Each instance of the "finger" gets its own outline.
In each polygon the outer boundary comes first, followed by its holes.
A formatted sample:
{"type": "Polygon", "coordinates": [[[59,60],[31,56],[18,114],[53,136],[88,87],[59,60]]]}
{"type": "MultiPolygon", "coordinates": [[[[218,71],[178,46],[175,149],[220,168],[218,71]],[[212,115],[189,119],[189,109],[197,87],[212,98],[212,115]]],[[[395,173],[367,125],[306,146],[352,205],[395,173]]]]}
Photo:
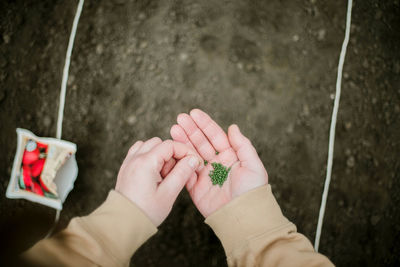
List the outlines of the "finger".
{"type": "Polygon", "coordinates": [[[163,198],[167,197],[171,202],[175,201],[180,192],[187,182],[192,175],[196,175],[195,171],[199,164],[198,158],[194,156],[190,155],[185,157],[179,161],[171,171],[160,184],[158,188],[157,193],[162,195],[163,198]]]}
{"type": "Polygon", "coordinates": [[[170,130],[170,134],[173,140],[189,145],[194,148],[193,144],[190,141],[188,137],[183,128],[179,125],[176,124],[172,126],[170,130]]]}
{"type": "Polygon", "coordinates": [[[130,156],[132,156],[140,149],[144,142],[140,140],[141,141],[134,142],[136,143],[132,146],[131,147],[128,151],[127,155],[130,156]]]}
{"type": "Polygon", "coordinates": [[[149,156],[153,162],[156,162],[156,169],[160,172],[164,165],[172,158],[176,160],[182,159],[187,156],[195,156],[199,162],[197,170],[199,171],[203,168],[202,159],[194,149],[187,145],[182,143],[170,140],[167,140],[156,146],[149,152],[149,156]]]}
{"type": "Polygon", "coordinates": [[[148,152],[156,146],[162,143],[162,140],[158,137],[154,137],[144,142],[144,143],[141,147],[137,152],[137,154],[143,154],[148,152]]]}
{"type": "Polygon", "coordinates": [[[172,158],[167,162],[165,163],[160,173],[163,178],[165,178],[173,168],[175,166],[176,162],[177,161],[173,158],[172,158]]]}
{"type": "Polygon", "coordinates": [[[188,191],[192,190],[193,186],[196,184],[197,180],[197,178],[198,178],[196,173],[194,173],[189,179],[187,183],[186,182],[186,187],[188,191]]]}
{"type": "Polygon", "coordinates": [[[179,114],[177,120],[179,125],[183,128],[189,139],[198,152],[204,159],[209,160],[213,159],[215,156],[215,150],[214,148],[203,133],[198,127],[191,117],[187,114],[179,114]]]}
{"type": "Polygon", "coordinates": [[[202,131],[215,149],[216,151],[221,152],[226,150],[230,148],[230,144],[228,138],[226,134],[223,130],[215,121],[211,119],[209,115],[199,109],[193,109],[190,113],[190,115],[193,119],[196,124],[202,131]]]}
{"type": "Polygon", "coordinates": [[[238,125],[231,125],[228,130],[229,141],[236,153],[242,166],[247,167],[251,169],[256,170],[260,168],[265,169],[254,147],[251,143],[249,139],[244,136],[240,131],[238,125]]]}

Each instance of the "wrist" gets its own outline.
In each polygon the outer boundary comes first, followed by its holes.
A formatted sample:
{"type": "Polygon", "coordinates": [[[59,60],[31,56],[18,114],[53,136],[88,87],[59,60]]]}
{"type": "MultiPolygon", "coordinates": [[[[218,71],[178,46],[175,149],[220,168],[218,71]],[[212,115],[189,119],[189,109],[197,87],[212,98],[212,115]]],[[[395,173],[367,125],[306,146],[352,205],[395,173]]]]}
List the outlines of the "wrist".
{"type": "Polygon", "coordinates": [[[128,262],[134,252],[149,238],[157,232],[157,229],[145,214],[136,205],[123,195],[113,190],[109,194],[106,201],[99,207],[89,215],[85,217],[79,218],[81,224],[85,225],[88,231],[107,248],[109,255],[114,255],[116,259],[124,259],[120,262],[128,262]]]}
{"type": "MultiPolygon", "coordinates": [[[[155,227],[157,227],[162,223],[163,219],[164,218],[160,218],[160,212],[154,211],[154,209],[155,205],[145,201],[142,196],[137,198],[131,196],[131,194],[126,194],[116,188],[114,191],[126,199],[126,201],[130,202],[131,204],[135,206],[135,208],[140,210],[152,223],[155,227]]],[[[133,196],[138,196],[138,193],[133,196]]]]}
{"type": "Polygon", "coordinates": [[[239,196],[207,217],[205,221],[213,230],[221,241],[228,257],[238,246],[244,246],[246,241],[250,238],[269,232],[289,222],[283,215],[279,206],[272,193],[270,185],[267,184],[247,192],[239,196]]]}

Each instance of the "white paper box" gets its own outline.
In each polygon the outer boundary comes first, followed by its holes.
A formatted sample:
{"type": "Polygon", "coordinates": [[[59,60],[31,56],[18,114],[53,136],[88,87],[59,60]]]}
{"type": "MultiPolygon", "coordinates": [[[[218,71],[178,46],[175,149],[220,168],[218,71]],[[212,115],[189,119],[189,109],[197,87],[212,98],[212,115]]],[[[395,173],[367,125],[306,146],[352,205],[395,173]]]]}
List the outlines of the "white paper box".
{"type": "Polygon", "coordinates": [[[78,173],[78,168],[75,156],[76,150],[76,144],[66,141],[54,138],[38,137],[31,132],[25,129],[17,128],[17,134],[18,138],[17,145],[17,149],[14,160],[10,181],[7,188],[6,196],[9,198],[22,198],[48,206],[60,210],[62,209],[62,204],[65,200],[68,194],[72,189],[78,173]],[[50,145],[55,145],[66,148],[73,152],[71,156],[60,168],[57,172],[54,182],[57,186],[57,192],[60,199],[53,199],[46,197],[21,189],[18,184],[18,178],[20,174],[23,153],[25,148],[24,141],[27,138],[50,145]]]}

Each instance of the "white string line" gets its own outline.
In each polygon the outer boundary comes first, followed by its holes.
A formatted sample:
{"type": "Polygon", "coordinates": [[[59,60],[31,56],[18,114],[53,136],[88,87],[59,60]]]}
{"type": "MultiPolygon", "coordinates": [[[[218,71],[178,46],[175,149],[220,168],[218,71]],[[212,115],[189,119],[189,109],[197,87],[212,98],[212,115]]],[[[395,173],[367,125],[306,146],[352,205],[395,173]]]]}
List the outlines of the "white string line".
{"type": "MultiPolygon", "coordinates": [[[[68,79],[69,71],[71,56],[73,48],[75,38],[78,24],[83,7],[84,0],[79,0],[77,8],[70,35],[69,40],[63,72],[61,87],[58,116],[57,123],[57,127],[56,138],[61,140],[62,132],[62,128],[64,108],[65,104],[66,88],[68,79]]],[[[61,210],[56,210],[55,220],[52,227],[44,238],[49,238],[53,233],[59,220],[60,216],[61,210]]]]}
{"type": "Polygon", "coordinates": [[[341,91],[341,87],[343,68],[347,47],[349,41],[350,33],[351,20],[352,4],[352,0],[348,0],[346,23],[345,37],[342,46],[338,67],[336,86],[336,92],[331,122],[330,128],[328,157],[326,178],[323,192],[318,221],[315,240],[314,247],[317,252],[319,247],[320,239],[324,216],[327,199],[331,178],[333,159],[335,132],[338,111],[341,91]]]}
{"type": "Polygon", "coordinates": [[[52,227],[49,231],[45,237],[45,239],[50,237],[53,233],[58,223],[61,211],[62,210],[56,210],[56,213],[54,222],[52,227]]]}
{"type": "Polygon", "coordinates": [[[71,56],[75,38],[77,28],[79,20],[82,10],[84,2],[84,0],[80,0],[77,8],[69,40],[63,72],[61,87],[59,106],[57,125],[57,130],[56,137],[61,140],[62,130],[63,117],[65,102],[66,88],[68,79],[69,71],[71,56]]]}

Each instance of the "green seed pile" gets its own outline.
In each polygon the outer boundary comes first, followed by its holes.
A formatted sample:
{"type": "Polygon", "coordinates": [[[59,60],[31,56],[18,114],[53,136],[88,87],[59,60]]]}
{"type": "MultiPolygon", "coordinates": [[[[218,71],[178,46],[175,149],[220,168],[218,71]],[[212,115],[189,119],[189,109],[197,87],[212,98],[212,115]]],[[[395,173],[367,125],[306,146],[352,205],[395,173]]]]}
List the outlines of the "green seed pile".
{"type": "Polygon", "coordinates": [[[210,171],[209,175],[211,179],[213,185],[217,185],[217,184],[221,187],[226,180],[228,176],[228,174],[231,169],[230,167],[228,168],[219,163],[214,163],[216,162],[212,163],[211,164],[214,169],[210,171]]]}

